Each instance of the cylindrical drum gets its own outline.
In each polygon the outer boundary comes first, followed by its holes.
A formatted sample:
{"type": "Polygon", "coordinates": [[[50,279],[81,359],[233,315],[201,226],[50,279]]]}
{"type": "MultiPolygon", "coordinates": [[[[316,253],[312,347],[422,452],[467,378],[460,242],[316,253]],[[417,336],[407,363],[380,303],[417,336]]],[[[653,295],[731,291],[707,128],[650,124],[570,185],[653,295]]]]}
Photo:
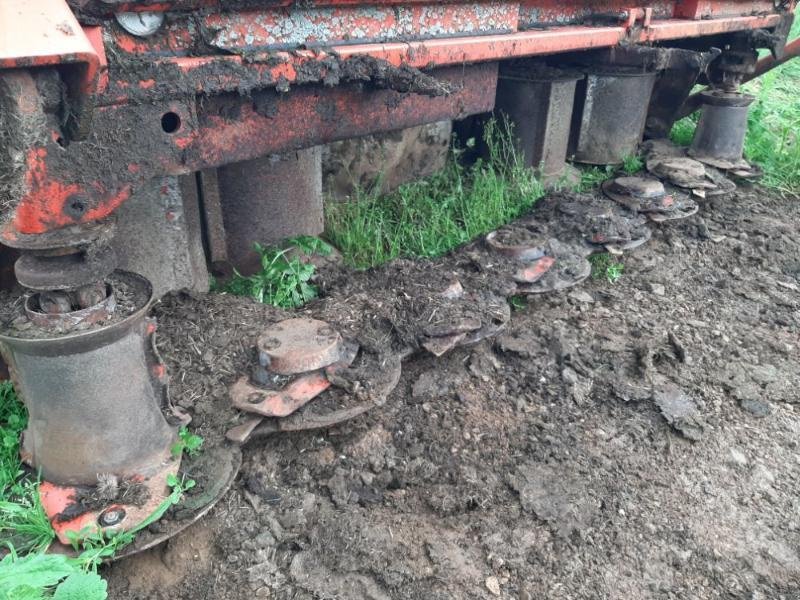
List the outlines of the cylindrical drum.
{"type": "Polygon", "coordinates": [[[170,449],[177,437],[161,412],[164,391],[160,363],[152,347],[153,320],[146,317],[152,296],[151,286],[147,280],[137,275],[118,271],[114,274],[124,281],[131,311],[126,317],[118,313],[126,309],[117,305],[117,320],[66,333],[34,335],[27,329],[25,335],[6,332],[0,333],[0,350],[9,366],[12,380],[29,413],[28,427],[24,433],[22,452],[35,469],[41,469],[42,477],[49,482],[62,485],[94,485],[100,475],[106,474],[128,479],[135,476],[150,477],[170,456],[170,449]]]}
{"type": "Polygon", "coordinates": [[[708,158],[736,163],[742,159],[748,116],[749,105],[754,101],[754,97],[742,93],[714,90],[701,93],[703,105],[700,118],[688,154],[699,159],[708,158]]]}
{"type": "Polygon", "coordinates": [[[501,73],[497,89],[496,112],[508,119],[512,126],[517,149],[521,154],[525,165],[538,170],[541,177],[546,181],[560,176],[565,169],[576,84],[583,75],[552,69],[538,68],[528,73],[521,69],[501,73]]]}
{"type": "Polygon", "coordinates": [[[323,203],[322,196],[321,147],[316,147],[278,155],[270,155],[260,158],[227,165],[218,169],[218,180],[228,259],[239,272],[249,275],[260,269],[260,258],[253,248],[253,243],[270,244],[295,235],[317,235],[323,231],[323,203]]]}
{"type": "Polygon", "coordinates": [[[656,77],[656,73],[620,67],[611,69],[589,72],[584,80],[578,83],[571,137],[570,151],[574,161],[584,163],[601,165],[622,163],[625,157],[636,154],[639,144],[642,140],[649,102],[656,77]]]}

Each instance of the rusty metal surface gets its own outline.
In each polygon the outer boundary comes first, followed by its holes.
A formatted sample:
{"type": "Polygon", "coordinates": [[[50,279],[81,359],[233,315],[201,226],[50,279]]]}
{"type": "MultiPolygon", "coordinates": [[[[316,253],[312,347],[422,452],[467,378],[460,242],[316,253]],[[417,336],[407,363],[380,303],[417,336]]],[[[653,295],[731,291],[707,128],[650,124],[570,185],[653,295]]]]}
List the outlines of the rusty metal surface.
{"type": "Polygon", "coordinates": [[[256,344],[259,354],[259,364],[271,372],[283,375],[292,375],[324,368],[340,359],[344,346],[344,342],[340,334],[325,322],[308,318],[295,318],[278,322],[263,332],[259,337],[256,344]]]}
{"type": "Polygon", "coordinates": [[[600,68],[588,73],[586,79],[578,84],[575,117],[572,130],[571,151],[573,159],[578,162],[598,165],[621,164],[626,156],[633,155],[642,139],[650,96],[655,80],[656,74],[631,71],[610,72],[600,68]]]}
{"type": "Polygon", "coordinates": [[[108,561],[110,562],[123,559],[156,546],[173,537],[200,519],[210,511],[232,486],[241,466],[242,458],[240,448],[228,444],[203,449],[201,465],[192,465],[191,475],[197,483],[190,497],[185,497],[175,511],[171,518],[162,519],[156,532],[146,529],[138,533],[133,543],[117,551],[108,561]]]}
{"type": "MultiPolygon", "coordinates": [[[[110,536],[117,532],[131,529],[149,517],[169,495],[170,491],[166,478],[177,475],[180,465],[180,459],[174,460],[167,455],[157,467],[145,478],[135,481],[140,487],[140,494],[147,497],[146,501],[137,505],[110,500],[104,506],[93,508],[86,508],[80,500],[80,489],[71,485],[59,485],[47,480],[42,481],[39,487],[39,494],[42,506],[47,517],[50,521],[58,541],[65,546],[71,545],[75,539],[80,539],[102,532],[110,536]]],[[[97,483],[97,477],[93,483],[97,483]]]]}
{"type": "MultiPolygon", "coordinates": [[[[474,66],[435,70],[434,77],[454,86],[454,92],[447,96],[430,97],[387,90],[375,90],[353,84],[329,89],[318,86],[303,86],[286,95],[267,89],[247,97],[236,94],[215,96],[195,105],[173,102],[152,105],[108,107],[95,111],[95,128],[88,141],[70,144],[68,153],[52,138],[37,130],[30,135],[37,145],[28,152],[25,171],[38,174],[34,177],[25,177],[13,220],[2,231],[4,244],[27,247],[40,235],[78,224],[88,224],[111,215],[131,194],[134,186],[160,173],[184,173],[337,140],[488,111],[493,106],[497,63],[485,63],[474,66]],[[180,129],[166,133],[161,125],[162,114],[173,113],[180,117],[180,129]],[[69,208],[78,199],[81,204],[80,212],[69,208]],[[111,177],[108,165],[119,165],[111,177]]],[[[15,98],[36,101],[35,82],[26,76],[15,98]]],[[[8,75],[0,74],[0,88],[8,75]]]]}
{"type": "Polygon", "coordinates": [[[247,377],[241,378],[231,386],[229,392],[233,406],[243,411],[267,417],[286,417],[308,403],[331,386],[331,381],[338,372],[349,367],[358,353],[358,344],[348,343],[337,352],[336,362],[319,369],[298,375],[277,389],[266,389],[252,384],[247,377]]]}
{"type": "Polygon", "coordinates": [[[29,320],[41,327],[57,329],[59,331],[68,331],[78,326],[101,323],[111,317],[116,308],[116,300],[112,289],[107,285],[106,297],[96,304],[77,310],[71,310],[67,312],[52,313],[44,311],[40,301],[41,294],[33,294],[26,299],[25,306],[25,312],[29,320]]]}
{"type": "Polygon", "coordinates": [[[475,35],[469,30],[453,37],[432,37],[422,40],[403,41],[389,40],[382,43],[367,43],[333,42],[313,51],[302,46],[291,51],[264,51],[243,57],[239,55],[167,56],[155,52],[146,66],[137,66],[132,73],[121,72],[117,78],[111,73],[109,89],[99,100],[100,104],[117,103],[176,95],[189,92],[202,93],[253,89],[299,83],[338,80],[343,63],[350,59],[360,60],[367,57],[387,61],[390,65],[424,68],[533,56],[616,46],[620,43],[650,42],[715,35],[757,28],[776,27],[782,20],[780,13],[694,20],[680,19],[653,20],[647,27],[631,26],[623,23],[604,26],[572,25],[499,34],[475,35]]]}
{"type": "Polygon", "coordinates": [[[688,154],[698,159],[713,159],[735,162],[742,160],[749,108],[755,97],[739,93],[703,92],[701,97],[703,101],[702,111],[688,154]]]}
{"type": "Polygon", "coordinates": [[[531,243],[521,243],[510,244],[502,242],[502,235],[503,229],[491,232],[485,236],[486,245],[494,251],[507,257],[522,261],[537,261],[545,256],[545,250],[542,244],[537,239],[531,243]]]}
{"type": "Polygon", "coordinates": [[[536,169],[546,183],[559,178],[565,168],[572,114],[577,80],[583,78],[580,74],[552,73],[547,76],[539,76],[533,69],[529,76],[518,70],[500,75],[495,111],[508,118],[519,150],[526,166],[536,169]]]}
{"type": "Polygon", "coordinates": [[[346,5],[323,7],[308,4],[280,7],[265,5],[248,9],[182,14],[175,14],[153,35],[146,38],[132,35],[118,28],[109,30],[109,45],[118,56],[132,55],[159,58],[194,54],[198,45],[228,53],[253,54],[287,49],[325,47],[335,43],[366,43],[402,40],[406,41],[469,34],[507,33],[518,30],[518,3],[491,0],[480,2],[434,3],[429,2],[405,3],[396,6],[380,5],[346,5]]]}
{"type": "MultiPolygon", "coordinates": [[[[401,356],[391,356],[378,359],[371,368],[372,375],[369,384],[369,399],[345,406],[323,406],[321,402],[311,402],[287,417],[279,419],[267,418],[257,415],[248,415],[241,424],[230,429],[226,434],[226,438],[235,443],[242,444],[281,432],[292,432],[328,428],[357,417],[371,409],[382,405],[399,382],[402,368],[401,356]]],[[[372,361],[377,357],[371,357],[372,361]]]]}
{"type": "Polygon", "coordinates": [[[226,259],[234,269],[245,275],[249,275],[261,269],[261,256],[254,250],[253,243],[268,245],[296,235],[319,235],[324,228],[322,191],[321,152],[319,146],[280,155],[270,155],[260,158],[231,164],[219,169],[217,174],[226,244],[226,259]]]}
{"type": "Polygon", "coordinates": [[[123,274],[131,286],[137,286],[145,304],[122,321],[88,330],[50,337],[22,338],[6,334],[0,335],[0,349],[9,365],[15,387],[31,415],[25,435],[25,450],[30,453],[34,468],[40,469],[44,480],[60,485],[94,484],[99,473],[109,473],[119,477],[150,476],[170,454],[170,447],[177,437],[162,416],[163,384],[159,377],[160,362],[150,350],[150,337],[155,329],[145,317],[151,295],[149,282],[132,274],[123,274]]]}
{"type": "Polygon", "coordinates": [[[52,256],[28,253],[23,254],[15,263],[15,274],[19,282],[27,288],[44,291],[72,289],[81,286],[85,286],[102,279],[113,271],[117,265],[117,255],[113,248],[107,245],[99,245],[61,255],[52,256]]]}
{"type": "Polygon", "coordinates": [[[202,244],[201,219],[195,174],[190,174],[178,177],[168,176],[155,177],[138,185],[130,199],[124,203],[116,213],[117,226],[111,243],[118,257],[120,269],[141,274],[151,282],[155,299],[172,290],[190,289],[202,292],[208,291],[209,281],[204,250],[202,244]]]}

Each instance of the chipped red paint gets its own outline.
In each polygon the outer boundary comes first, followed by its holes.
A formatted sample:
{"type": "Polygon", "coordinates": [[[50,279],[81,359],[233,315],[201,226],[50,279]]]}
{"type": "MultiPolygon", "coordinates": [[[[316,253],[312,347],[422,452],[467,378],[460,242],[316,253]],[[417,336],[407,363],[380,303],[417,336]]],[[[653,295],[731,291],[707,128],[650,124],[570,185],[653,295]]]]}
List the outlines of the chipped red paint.
{"type": "Polygon", "coordinates": [[[200,41],[205,46],[225,52],[254,52],[296,48],[301,45],[309,47],[343,43],[422,39],[469,34],[475,35],[517,31],[519,8],[518,2],[491,0],[482,2],[409,4],[405,6],[338,6],[318,8],[305,6],[279,7],[261,7],[257,10],[227,11],[208,14],[195,14],[173,17],[156,35],[144,40],[118,29],[112,30],[113,44],[123,53],[154,58],[185,55],[194,51],[200,41]]]}
{"type": "MultiPolygon", "coordinates": [[[[137,157],[108,143],[100,144],[109,157],[100,164],[91,158],[94,146],[78,141],[59,149],[59,133],[48,133],[46,142],[34,140],[28,154],[24,196],[19,200],[6,241],[24,234],[39,234],[108,217],[127,198],[138,182],[164,173],[177,174],[373,132],[390,130],[493,108],[497,60],[617,46],[621,43],[656,42],[777,26],[782,18],[769,0],[645,0],[638,5],[622,0],[562,3],[558,0],[476,0],[444,3],[431,0],[317,0],[300,6],[292,0],[237,2],[234,9],[217,0],[186,0],[114,5],[114,10],[173,10],[159,32],[148,38],[133,38],[112,21],[81,28],[63,0],[0,3],[0,22],[17,21],[9,36],[0,37],[0,68],[79,64],[80,92],[93,98],[87,103],[107,129],[118,127],[121,143],[135,144],[137,136],[148,138],[146,156],[137,157]],[[465,81],[451,97],[433,98],[346,85],[329,88],[316,85],[336,61],[369,56],[396,65],[436,70],[434,74],[465,81]],[[132,69],[108,68],[105,51],[123,61],[129,53],[137,59],[132,69]],[[272,114],[255,108],[252,94],[275,94],[272,114]],[[160,119],[168,111],[181,117],[176,131],[161,131],[160,119]],[[64,210],[76,198],[85,203],[85,212],[64,210]],[[270,91],[278,84],[293,84],[289,95],[270,91]],[[206,107],[224,101],[216,114],[206,107]],[[79,168],[91,164],[91,177],[79,168]],[[112,164],[115,172],[100,172],[112,164]]],[[[106,2],[83,0],[81,10],[94,15],[110,15],[106,2]]],[[[38,110],[36,102],[18,98],[16,111],[38,110]]]]}
{"type": "Polygon", "coordinates": [[[765,14],[775,11],[775,6],[772,0],[749,0],[745,2],[734,0],[684,0],[677,3],[673,17],[692,19],[702,19],[752,15],[761,13],[765,14]]]}
{"type": "MultiPolygon", "coordinates": [[[[337,57],[341,59],[368,56],[384,60],[395,66],[405,65],[424,68],[542,55],[615,46],[621,42],[650,42],[717,34],[748,29],[777,26],[782,17],[777,14],[695,20],[671,19],[652,19],[646,28],[629,29],[622,24],[618,26],[595,27],[574,25],[505,34],[439,38],[422,41],[337,45],[323,51],[297,50],[290,52],[271,52],[266,60],[245,59],[237,55],[160,58],[152,62],[152,68],[166,71],[175,66],[185,77],[185,85],[198,93],[210,94],[241,89],[243,68],[253,87],[273,87],[277,81],[295,82],[298,78],[298,70],[305,65],[337,57]],[[214,69],[225,64],[229,69],[214,69]]],[[[124,102],[129,82],[120,80],[111,82],[111,90],[118,93],[112,97],[98,100],[103,105],[124,102]]]]}
{"type": "Polygon", "coordinates": [[[29,150],[26,163],[27,167],[25,178],[26,193],[18,203],[12,224],[15,231],[20,234],[38,234],[78,223],[90,223],[108,216],[129,197],[131,189],[129,184],[109,192],[101,182],[95,182],[86,187],[78,183],[67,183],[60,178],[50,176],[48,171],[47,148],[40,147],[29,150]],[[71,217],[66,211],[67,204],[77,200],[87,205],[91,203],[94,198],[95,206],[86,209],[80,218],[71,217]]]}
{"type": "Polygon", "coordinates": [[[454,83],[457,90],[453,95],[433,98],[384,90],[365,92],[354,86],[341,86],[327,90],[316,87],[300,86],[293,93],[282,95],[265,92],[274,95],[273,112],[267,116],[259,113],[252,103],[243,104],[237,119],[231,121],[212,112],[199,115],[199,129],[195,141],[187,151],[187,166],[198,171],[201,165],[217,166],[336,140],[357,137],[378,131],[400,129],[427,122],[456,118],[487,111],[493,107],[497,76],[497,63],[484,63],[479,65],[436,70],[436,76],[443,81],[454,83]],[[275,127],[275,123],[292,121],[293,127],[275,127]]]}
{"type": "Polygon", "coordinates": [[[73,487],[56,485],[46,481],[42,481],[39,486],[39,495],[42,506],[51,523],[56,536],[62,544],[69,545],[71,541],[68,534],[72,532],[92,532],[97,531],[96,514],[90,511],[86,511],[78,516],[71,519],[64,519],[60,516],[68,509],[77,504],[77,490],[73,487]]]}

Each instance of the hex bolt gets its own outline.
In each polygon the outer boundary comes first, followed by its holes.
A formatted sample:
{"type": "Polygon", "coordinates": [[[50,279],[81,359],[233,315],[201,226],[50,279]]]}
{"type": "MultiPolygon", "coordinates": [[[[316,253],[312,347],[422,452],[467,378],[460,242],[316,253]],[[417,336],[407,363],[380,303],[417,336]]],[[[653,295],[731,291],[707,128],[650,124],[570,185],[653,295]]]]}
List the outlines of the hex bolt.
{"type": "Polygon", "coordinates": [[[120,507],[112,507],[103,512],[98,518],[98,522],[101,527],[108,527],[117,525],[125,519],[126,515],[126,511],[120,507]]]}
{"type": "Polygon", "coordinates": [[[86,195],[82,193],[77,193],[70,195],[63,207],[64,212],[71,218],[77,220],[82,219],[88,208],[88,199],[86,195]]]}

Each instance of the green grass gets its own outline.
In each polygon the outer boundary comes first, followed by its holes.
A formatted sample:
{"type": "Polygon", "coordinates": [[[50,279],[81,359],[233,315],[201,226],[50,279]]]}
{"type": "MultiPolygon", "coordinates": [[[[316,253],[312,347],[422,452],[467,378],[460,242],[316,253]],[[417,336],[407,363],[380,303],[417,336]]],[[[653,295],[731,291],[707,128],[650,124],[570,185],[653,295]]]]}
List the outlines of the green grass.
{"type": "Polygon", "coordinates": [[[260,302],[283,308],[298,308],[318,295],[318,290],[310,281],[316,270],[314,265],[302,259],[302,255],[309,256],[315,254],[326,256],[333,250],[328,244],[313,236],[298,236],[287,240],[280,246],[264,246],[255,242],[254,247],[261,260],[261,270],[250,276],[244,276],[236,272],[231,280],[222,286],[221,290],[232,294],[251,297],[260,302]]]}
{"type": "Polygon", "coordinates": [[[601,253],[590,256],[589,259],[592,265],[592,271],[591,275],[594,280],[605,278],[608,282],[613,284],[621,278],[624,270],[624,265],[619,258],[615,257],[609,253],[601,253]]]}
{"type": "Polygon", "coordinates": [[[576,191],[581,192],[587,192],[596,188],[602,183],[612,177],[616,171],[615,166],[607,165],[602,167],[598,166],[578,166],[581,174],[581,178],[576,191]]]}
{"type": "Polygon", "coordinates": [[[350,202],[328,202],[326,214],[326,236],[341,251],[346,263],[357,268],[372,267],[399,257],[433,257],[441,255],[512,220],[532,207],[544,194],[544,189],[529,169],[524,167],[511,142],[511,131],[507,124],[493,121],[486,126],[485,135],[488,157],[469,167],[460,164],[455,149],[442,171],[421,180],[405,184],[387,194],[359,191],[350,202]]]}
{"type": "Polygon", "coordinates": [[[54,539],[54,534],[39,500],[37,479],[24,472],[19,453],[20,434],[27,425],[27,413],[22,404],[18,399],[9,381],[1,381],[0,386],[0,540],[13,545],[21,553],[44,551],[54,539]]]}
{"type": "Polygon", "coordinates": [[[508,298],[508,302],[512,310],[516,312],[524,309],[528,305],[526,296],[520,295],[514,295],[508,298]]]}
{"type": "MultiPolygon", "coordinates": [[[[800,58],[786,63],[744,86],[744,91],[757,97],[751,106],[748,121],[748,130],[745,141],[745,157],[758,165],[764,170],[763,185],[786,192],[800,193],[800,144],[797,139],[800,127],[800,58]]],[[[691,143],[699,112],[675,123],[670,137],[677,143],[687,145],[691,143]]],[[[800,19],[792,27],[790,39],[800,36],[800,19]]]]}
{"type": "Polygon", "coordinates": [[[644,167],[644,162],[640,156],[633,154],[635,155],[629,155],[624,157],[623,160],[622,170],[629,175],[633,175],[641,171],[644,167]]]}

